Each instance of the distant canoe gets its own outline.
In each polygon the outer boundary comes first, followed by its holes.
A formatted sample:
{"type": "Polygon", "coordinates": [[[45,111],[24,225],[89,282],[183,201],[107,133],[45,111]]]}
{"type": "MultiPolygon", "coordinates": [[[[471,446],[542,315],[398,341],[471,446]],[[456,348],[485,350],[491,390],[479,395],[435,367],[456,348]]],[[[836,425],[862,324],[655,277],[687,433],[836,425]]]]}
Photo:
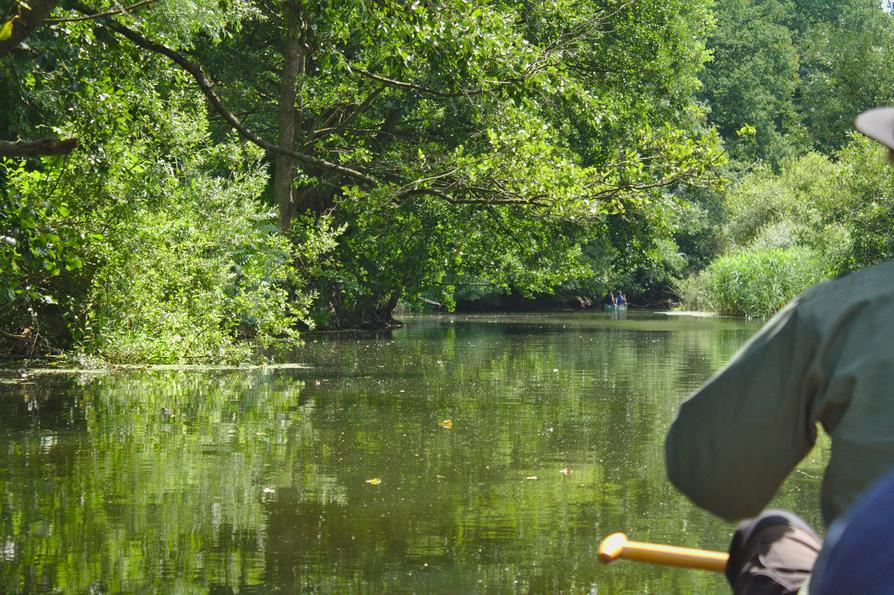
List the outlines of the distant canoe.
{"type": "Polygon", "coordinates": [[[603,309],[608,312],[615,311],[627,311],[627,304],[617,305],[607,304],[603,304],[603,309]]]}

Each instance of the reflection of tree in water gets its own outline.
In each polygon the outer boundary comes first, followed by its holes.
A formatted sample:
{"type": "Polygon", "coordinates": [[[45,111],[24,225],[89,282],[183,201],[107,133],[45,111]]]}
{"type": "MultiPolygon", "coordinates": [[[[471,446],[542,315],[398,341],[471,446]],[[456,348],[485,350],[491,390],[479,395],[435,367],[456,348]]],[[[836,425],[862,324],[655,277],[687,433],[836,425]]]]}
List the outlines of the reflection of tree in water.
{"type": "MultiPolygon", "coordinates": [[[[95,584],[112,591],[135,591],[154,585],[213,584],[217,580],[258,582],[263,575],[264,513],[264,484],[275,485],[294,470],[279,464],[293,440],[314,441],[298,399],[301,382],[293,378],[255,373],[165,373],[117,374],[86,380],[82,386],[72,379],[56,379],[28,388],[39,405],[28,415],[2,415],[4,420],[15,418],[28,425],[11,432],[2,467],[6,495],[3,516],[5,535],[14,537],[17,550],[14,564],[3,565],[3,590],[59,589],[81,593],[95,584]],[[43,447],[51,437],[53,447],[43,447]]],[[[26,400],[3,398],[4,409],[26,400]]]]}
{"type": "MultiPolygon", "coordinates": [[[[279,588],[286,591],[455,590],[585,591],[594,585],[606,591],[712,591],[718,577],[627,564],[600,570],[594,561],[599,536],[623,528],[640,538],[722,548],[730,531],[676,495],[663,477],[663,434],[679,401],[733,353],[754,328],[737,323],[648,320],[631,315],[627,321],[579,316],[478,317],[422,321],[387,336],[317,339],[299,356],[315,368],[305,371],[116,374],[78,382],[56,379],[25,388],[15,387],[0,404],[0,428],[10,440],[2,455],[4,539],[13,541],[14,554],[2,566],[4,590],[48,588],[82,591],[95,584],[114,591],[148,588],[279,588]]],[[[783,503],[800,510],[815,506],[815,481],[803,476],[798,488],[783,496],[783,503]]]]}
{"type": "MultiPolygon", "coordinates": [[[[733,354],[758,325],[739,322],[631,319],[619,327],[616,321],[589,323],[582,317],[535,317],[475,316],[411,326],[375,343],[346,340],[324,345],[325,356],[317,359],[334,372],[321,389],[327,392],[355,391],[366,408],[362,416],[375,426],[415,418],[433,425],[441,416],[454,419],[449,446],[443,449],[403,441],[387,457],[427,447],[428,456],[445,458],[442,469],[465,469],[440,490],[455,501],[443,507],[461,541],[445,540],[447,550],[477,560],[477,573],[495,577],[506,567],[515,569],[496,583],[510,589],[519,578],[532,586],[586,587],[597,573],[589,556],[599,532],[627,528],[642,537],[714,547],[725,547],[730,528],[693,509],[666,484],[663,465],[663,435],[678,403],[733,354]],[[533,568],[516,567],[518,546],[536,553],[538,564],[533,568]],[[340,374],[341,361],[369,363],[349,376],[340,374]],[[571,481],[564,481],[557,471],[569,464],[575,469],[571,481]],[[563,523],[555,523],[555,511],[562,511],[563,523]],[[524,481],[529,474],[539,476],[538,481],[524,481]]],[[[638,568],[630,571],[657,589],[675,575],[638,568]]],[[[424,534],[417,538],[421,550],[432,547],[424,534]]],[[[409,470],[419,466],[413,460],[403,461],[409,470]]],[[[805,509],[816,508],[814,498],[805,509]]]]}

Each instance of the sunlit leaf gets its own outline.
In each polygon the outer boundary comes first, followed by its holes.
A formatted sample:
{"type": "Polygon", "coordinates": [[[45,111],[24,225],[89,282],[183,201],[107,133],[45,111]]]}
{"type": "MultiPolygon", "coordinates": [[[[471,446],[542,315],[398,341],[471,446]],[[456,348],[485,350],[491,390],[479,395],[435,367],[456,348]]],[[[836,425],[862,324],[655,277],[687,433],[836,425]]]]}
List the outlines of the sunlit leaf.
{"type": "Polygon", "coordinates": [[[12,37],[13,31],[13,20],[8,21],[0,27],[0,41],[4,41],[12,37]]]}

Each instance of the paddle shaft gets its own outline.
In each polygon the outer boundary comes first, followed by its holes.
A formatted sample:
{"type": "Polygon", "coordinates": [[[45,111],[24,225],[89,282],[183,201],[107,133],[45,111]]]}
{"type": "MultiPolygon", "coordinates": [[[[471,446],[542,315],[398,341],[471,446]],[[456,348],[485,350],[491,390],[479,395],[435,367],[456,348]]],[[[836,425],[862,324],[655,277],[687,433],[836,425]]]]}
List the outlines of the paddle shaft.
{"type": "Polygon", "coordinates": [[[619,558],[635,560],[651,563],[695,569],[701,569],[720,572],[724,571],[729,557],[726,552],[722,552],[657,544],[642,542],[630,541],[624,533],[615,533],[606,537],[599,545],[598,556],[601,562],[608,563],[619,558]]]}

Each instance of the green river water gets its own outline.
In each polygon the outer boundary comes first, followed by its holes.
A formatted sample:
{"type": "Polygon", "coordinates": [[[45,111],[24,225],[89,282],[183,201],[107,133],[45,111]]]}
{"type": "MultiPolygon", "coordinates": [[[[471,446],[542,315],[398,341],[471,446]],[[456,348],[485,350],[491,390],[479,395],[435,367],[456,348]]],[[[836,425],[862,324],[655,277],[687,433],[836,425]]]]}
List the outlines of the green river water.
{"type": "MultiPolygon", "coordinates": [[[[309,367],[232,370],[134,370],[72,374],[26,374],[5,370],[0,397],[0,592],[151,592],[314,592],[723,593],[722,576],[622,561],[603,567],[595,559],[600,537],[621,529],[635,539],[725,550],[733,528],[694,507],[671,487],[664,477],[663,436],[680,401],[732,355],[760,325],[743,321],[648,313],[580,313],[407,317],[405,327],[377,337],[343,334],[312,337],[293,360],[309,367]]],[[[817,494],[825,449],[818,449],[792,476],[775,503],[795,510],[818,525],[817,494]]]]}

